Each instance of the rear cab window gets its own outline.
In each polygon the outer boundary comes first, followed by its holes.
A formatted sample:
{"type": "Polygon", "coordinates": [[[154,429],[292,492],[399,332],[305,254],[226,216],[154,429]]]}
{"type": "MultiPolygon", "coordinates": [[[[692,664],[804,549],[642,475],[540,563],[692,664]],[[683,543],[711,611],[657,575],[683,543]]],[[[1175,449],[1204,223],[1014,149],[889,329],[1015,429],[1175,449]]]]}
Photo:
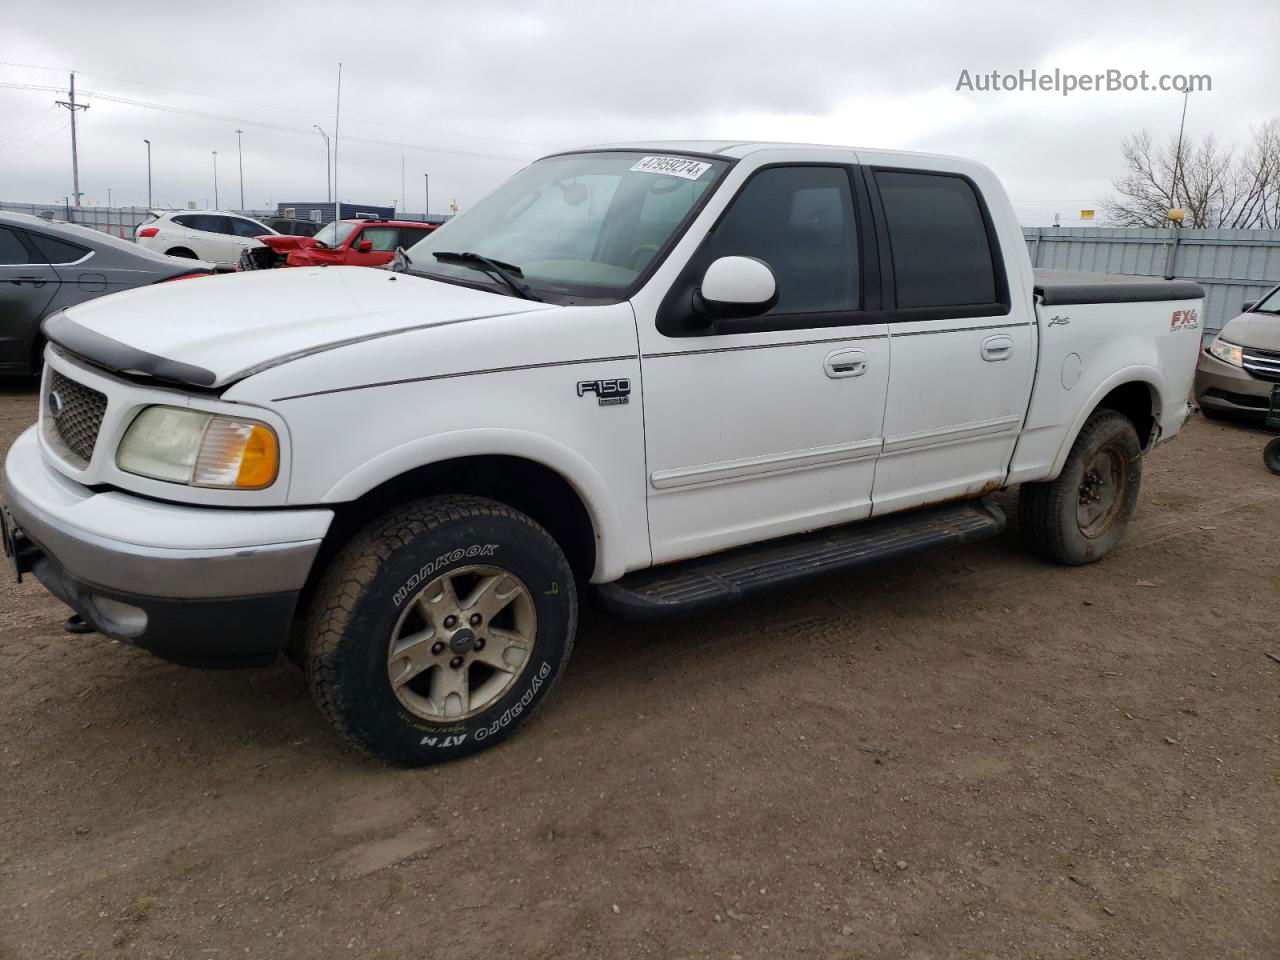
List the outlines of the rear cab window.
{"type": "Polygon", "coordinates": [[[976,188],[967,177],[939,172],[876,169],[872,172],[884,214],[897,309],[910,312],[901,319],[928,319],[930,315],[973,316],[1004,314],[1010,308],[1002,260],[990,220],[976,188]]]}

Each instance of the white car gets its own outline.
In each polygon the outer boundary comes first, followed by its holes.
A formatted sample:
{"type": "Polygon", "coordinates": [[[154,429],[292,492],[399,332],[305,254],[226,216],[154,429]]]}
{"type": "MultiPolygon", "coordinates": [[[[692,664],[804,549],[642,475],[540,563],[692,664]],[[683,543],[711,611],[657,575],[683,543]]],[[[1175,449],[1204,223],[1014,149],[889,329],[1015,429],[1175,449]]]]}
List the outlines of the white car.
{"type": "MultiPolygon", "coordinates": [[[[1184,281],[1033,272],[1016,215],[994,174],[958,158],[850,148],[707,142],[594,147],[540,159],[381,270],[343,266],[266,271],[149,287],[70,307],[50,320],[39,422],[14,442],[4,466],[7,542],[18,575],[30,571],[97,631],[178,662],[220,665],[268,660],[285,650],[306,666],[317,704],[341,734],[364,750],[401,765],[444,761],[497,743],[526,721],[565,672],[584,589],[623,617],[683,616],[761,589],[800,585],[825,572],[999,534],[1006,516],[987,493],[1020,483],[1019,530],[1033,553],[1067,565],[1098,561],[1119,542],[1137,502],[1144,452],[1182,428],[1200,339],[1201,287],[1184,281]]],[[[782,637],[788,656],[811,655],[782,637]]]]}
{"type": "Polygon", "coordinates": [[[152,250],[174,256],[194,258],[211,262],[224,269],[234,269],[243,250],[261,245],[254,239],[259,236],[274,235],[278,232],[251,218],[239,214],[210,211],[183,210],[165,212],[138,227],[134,234],[137,243],[152,250]]]}

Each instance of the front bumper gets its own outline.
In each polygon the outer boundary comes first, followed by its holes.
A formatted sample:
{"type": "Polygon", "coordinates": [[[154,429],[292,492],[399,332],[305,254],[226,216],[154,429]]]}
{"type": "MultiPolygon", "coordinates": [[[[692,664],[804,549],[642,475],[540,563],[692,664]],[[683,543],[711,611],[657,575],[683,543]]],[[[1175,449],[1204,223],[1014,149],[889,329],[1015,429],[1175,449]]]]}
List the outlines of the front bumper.
{"type": "Polygon", "coordinates": [[[1242,368],[1223,362],[1202,349],[1198,362],[1194,388],[1196,401],[1202,408],[1245,416],[1262,418],[1266,416],[1271,390],[1275,384],[1252,376],[1242,368]]]}
{"type": "Polygon", "coordinates": [[[33,426],[18,438],[5,461],[3,483],[7,524],[16,531],[18,573],[29,571],[103,635],[136,645],[175,662],[212,665],[267,658],[284,648],[297,601],[333,515],[329,510],[267,510],[212,508],[163,503],[116,491],[97,492],[69,479],[44,462],[33,426]]]}

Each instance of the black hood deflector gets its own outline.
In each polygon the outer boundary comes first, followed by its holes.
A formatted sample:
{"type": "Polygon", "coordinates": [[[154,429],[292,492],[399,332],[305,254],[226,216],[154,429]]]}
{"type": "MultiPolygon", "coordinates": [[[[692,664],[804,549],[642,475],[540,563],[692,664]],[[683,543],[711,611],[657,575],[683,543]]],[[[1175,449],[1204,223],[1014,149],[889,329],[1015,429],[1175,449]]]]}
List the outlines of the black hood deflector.
{"type": "Polygon", "coordinates": [[[45,318],[41,330],[48,341],[100,367],[126,375],[141,375],[173,383],[189,385],[208,389],[216,385],[217,377],[212,370],[159,356],[122,343],[74,322],[61,311],[45,318]]]}

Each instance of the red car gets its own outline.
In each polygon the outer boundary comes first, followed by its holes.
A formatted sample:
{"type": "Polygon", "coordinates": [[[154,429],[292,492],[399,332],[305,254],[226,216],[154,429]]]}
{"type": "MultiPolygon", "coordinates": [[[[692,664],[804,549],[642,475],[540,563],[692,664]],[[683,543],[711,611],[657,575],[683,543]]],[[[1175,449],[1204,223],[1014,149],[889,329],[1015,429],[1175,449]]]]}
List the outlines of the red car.
{"type": "Polygon", "coordinates": [[[437,228],[438,224],[384,219],[359,219],[330,222],[312,237],[285,235],[272,235],[256,237],[264,246],[243,250],[237,269],[245,270],[287,267],[339,265],[383,266],[393,259],[397,247],[409,248],[437,228]]]}

